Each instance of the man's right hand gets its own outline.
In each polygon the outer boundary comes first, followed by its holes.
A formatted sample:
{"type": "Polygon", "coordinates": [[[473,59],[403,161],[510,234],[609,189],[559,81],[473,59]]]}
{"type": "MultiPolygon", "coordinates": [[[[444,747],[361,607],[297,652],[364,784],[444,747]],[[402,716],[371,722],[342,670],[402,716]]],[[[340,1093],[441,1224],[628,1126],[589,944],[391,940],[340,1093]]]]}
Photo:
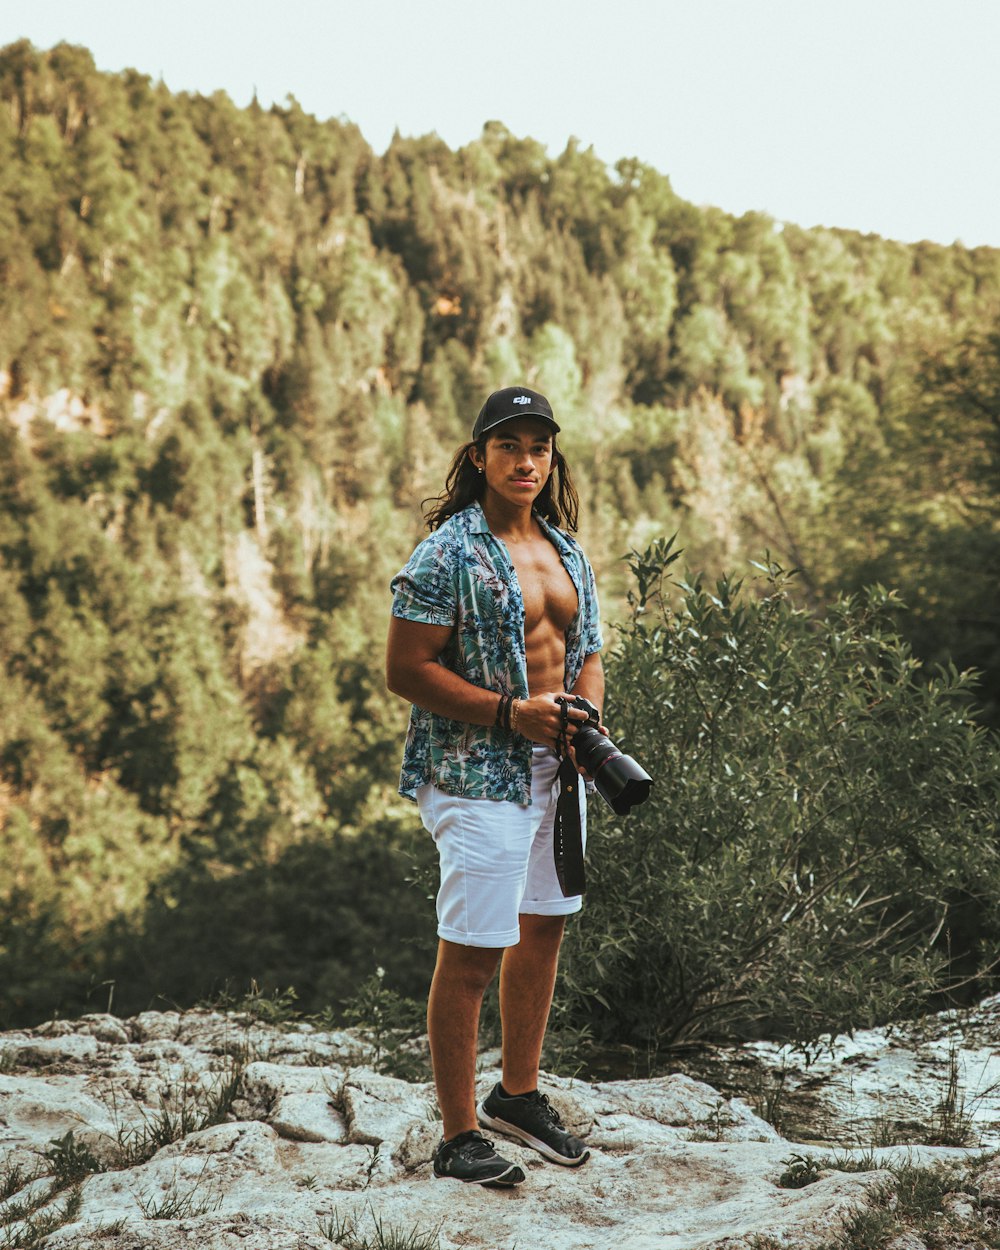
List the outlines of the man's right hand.
{"type": "MultiPolygon", "coordinates": [[[[564,705],[560,700],[571,700],[575,696],[563,691],[536,695],[520,701],[516,731],[532,741],[540,743],[556,750],[559,739],[563,731],[563,713],[564,705]]],[[[581,709],[572,706],[568,708],[569,723],[566,732],[571,737],[582,724],[587,722],[589,716],[581,709]]]]}

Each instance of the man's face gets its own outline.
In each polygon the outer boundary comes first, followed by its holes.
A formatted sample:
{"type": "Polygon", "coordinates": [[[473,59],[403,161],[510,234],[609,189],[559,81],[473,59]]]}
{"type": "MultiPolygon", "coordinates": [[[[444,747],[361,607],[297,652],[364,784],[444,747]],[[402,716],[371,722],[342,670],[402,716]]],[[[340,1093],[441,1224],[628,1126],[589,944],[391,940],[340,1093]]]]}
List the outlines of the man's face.
{"type": "Polygon", "coordinates": [[[544,423],[525,417],[506,422],[488,436],[484,461],[476,460],[477,466],[483,468],[488,488],[511,502],[531,504],[545,486],[554,466],[554,441],[550,428],[544,423]]]}

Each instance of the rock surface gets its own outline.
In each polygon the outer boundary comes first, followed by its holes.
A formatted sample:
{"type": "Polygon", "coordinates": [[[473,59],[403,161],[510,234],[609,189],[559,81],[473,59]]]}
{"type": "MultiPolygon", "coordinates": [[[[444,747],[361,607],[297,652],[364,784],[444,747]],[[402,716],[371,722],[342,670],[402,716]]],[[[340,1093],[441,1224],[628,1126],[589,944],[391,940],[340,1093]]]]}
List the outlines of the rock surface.
{"type": "MultiPolygon", "coordinates": [[[[765,1042],[751,1043],[736,1050],[714,1052],[721,1068],[732,1078],[736,1069],[752,1066],[765,1075],[764,1083],[787,1106],[789,1123],[807,1140],[851,1145],[900,1144],[915,1141],[995,1150],[1000,1147],[1000,998],[997,994],[972,1009],[947,1011],[916,1020],[841,1036],[805,1063],[801,1054],[788,1047],[765,1042]]],[[[746,1074],[736,1082],[747,1084],[746,1074]]]]}
{"type": "MultiPolygon", "coordinates": [[[[818,1247],[836,1236],[846,1218],[892,1178],[878,1167],[900,1156],[890,1149],[869,1156],[867,1173],[822,1169],[816,1182],[795,1190],[778,1186],[789,1156],[802,1151],[744,1104],[687,1075],[593,1084],[546,1075],[541,1083],[569,1127],[588,1141],[593,1157],[582,1169],[559,1169],[515,1143],[504,1142],[502,1151],[524,1167],[528,1182],[514,1191],[493,1191],[433,1179],[429,1162],[439,1136],[432,1086],[397,1079],[373,1068],[374,1053],[355,1034],[296,1024],[280,1028],[230,1013],[144,1013],[128,1021],[101,1014],[0,1035],[0,1195],[0,1245],[27,1245],[55,1212],[45,1250],[140,1250],[195,1245],[201,1250],[321,1250],[389,1245],[392,1230],[399,1246],[500,1250],[752,1250],[756,1247],[818,1247]],[[53,1176],[63,1187],[50,1198],[53,1176]]],[[[903,1062],[894,1038],[883,1038],[908,1095],[934,1056],[953,1071],[954,1023],[942,1022],[943,1031],[903,1062]]],[[[861,1033],[840,1057],[840,1069],[852,1072],[851,1098],[890,1077],[861,1033]]],[[[976,1044],[984,1049],[1000,1010],[994,1003],[981,1012],[976,1044]]],[[[911,1160],[956,1157],[965,1151],[926,1147],[909,1150],[911,1160]]],[[[983,1175],[983,1204],[1000,1202],[999,1172],[983,1175]]],[[[1000,1107],[980,1116],[984,1135],[1000,1125],[1000,1107]]],[[[831,1058],[823,1097],[844,1079],[831,1058]]],[[[485,1093],[499,1074],[484,1070],[479,1087],[485,1093]]],[[[779,1053],[758,1050],[755,1055],[779,1061],[779,1053]]],[[[823,1104],[834,1115],[836,1093],[823,1104]]]]}

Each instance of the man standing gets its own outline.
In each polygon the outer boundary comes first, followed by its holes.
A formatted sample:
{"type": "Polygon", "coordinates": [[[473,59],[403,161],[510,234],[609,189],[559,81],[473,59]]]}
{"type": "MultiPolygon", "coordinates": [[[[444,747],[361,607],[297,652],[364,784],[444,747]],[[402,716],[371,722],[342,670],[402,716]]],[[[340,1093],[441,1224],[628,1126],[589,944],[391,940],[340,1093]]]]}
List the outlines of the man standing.
{"type": "MultiPolygon", "coordinates": [[[[555,437],[559,430],[546,397],[519,385],[490,394],[427,519],[431,531],[396,578],[387,653],[387,686],[412,704],[399,793],[414,799],[440,853],[441,882],[437,900],[439,950],[428,1003],[428,1033],[444,1136],[434,1156],[434,1175],[494,1186],[514,1186],[525,1179],[521,1168],[500,1157],[478,1128],[479,1123],[518,1139],[556,1163],[577,1167],[590,1157],[582,1142],[567,1132],[555,1110],[537,1088],[541,1048],[550,1008],[565,917],[581,908],[580,895],[564,896],[554,862],[553,827],[559,793],[557,743],[587,717],[559,701],[573,693],[602,708],[604,691],[599,613],[592,570],[580,547],[560,526],[576,529],[579,501],[555,437]],[[499,966],[503,1079],[477,1109],[473,1092],[481,999],[499,966]]],[[[575,786],[572,795],[585,836],[583,787],[575,786]]]]}

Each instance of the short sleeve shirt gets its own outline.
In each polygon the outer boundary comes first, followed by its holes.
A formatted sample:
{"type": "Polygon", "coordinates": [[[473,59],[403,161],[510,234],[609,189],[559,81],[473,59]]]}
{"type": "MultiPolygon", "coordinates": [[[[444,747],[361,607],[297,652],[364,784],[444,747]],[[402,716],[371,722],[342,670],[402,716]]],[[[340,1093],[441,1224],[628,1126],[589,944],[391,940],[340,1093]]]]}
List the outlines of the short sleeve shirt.
{"type": "MultiPolygon", "coordinates": [[[[454,628],[439,661],[475,686],[525,698],[529,696],[524,636],[524,605],[515,569],[504,544],[492,534],[479,503],[474,503],[450,518],[417,546],[408,562],[391,583],[394,617],[454,628]]],[[[530,803],[532,742],[500,727],[467,724],[412,706],[398,792],[412,800],[419,786],[431,782],[450,795],[530,803]]],[[[554,544],[577,592],[577,610],[566,632],[565,690],[572,692],[587,657],[603,647],[593,570],[579,545],[571,536],[535,515],[546,537],[554,544]]]]}

